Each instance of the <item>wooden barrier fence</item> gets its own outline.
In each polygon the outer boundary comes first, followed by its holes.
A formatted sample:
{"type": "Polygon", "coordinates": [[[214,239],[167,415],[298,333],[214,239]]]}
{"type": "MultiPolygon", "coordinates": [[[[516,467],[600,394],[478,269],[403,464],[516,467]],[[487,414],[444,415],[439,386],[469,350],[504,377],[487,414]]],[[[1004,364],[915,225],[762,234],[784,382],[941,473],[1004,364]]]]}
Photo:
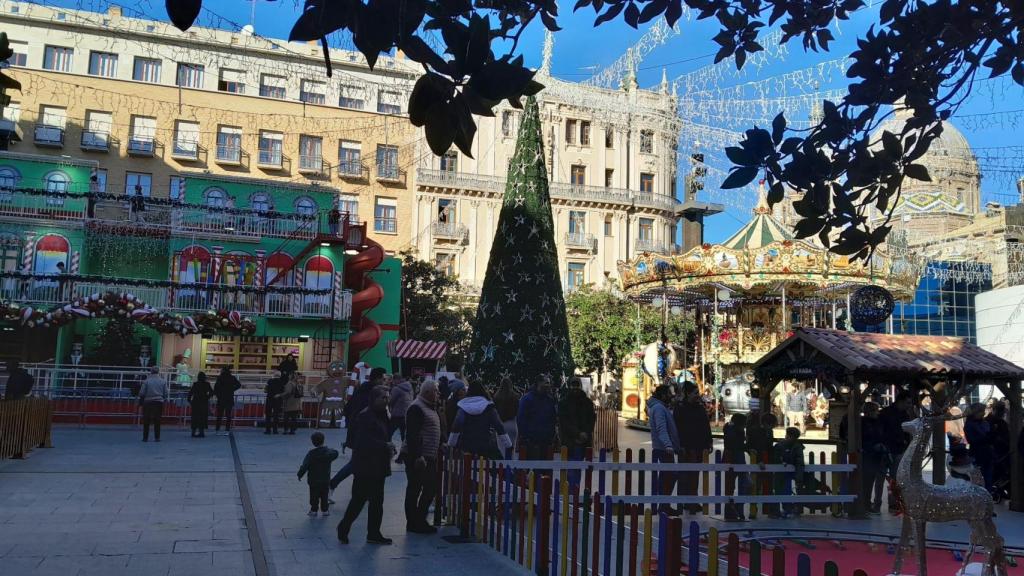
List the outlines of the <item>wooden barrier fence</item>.
{"type": "MultiPolygon", "coordinates": [[[[456,453],[446,458],[440,468],[434,522],[456,525],[464,539],[485,543],[540,576],[675,576],[681,574],[739,574],[738,541],[735,535],[722,544],[724,555],[720,554],[716,531],[708,535],[703,543],[695,521],[685,533],[681,518],[664,513],[666,505],[699,504],[712,511],[727,505],[750,507],[752,516],[763,505],[815,506],[823,513],[837,512],[856,498],[851,494],[779,494],[751,492],[743,495],[722,494],[723,474],[760,474],[762,486],[775,474],[793,474],[792,467],[775,464],[736,464],[708,463],[656,464],[647,461],[646,452],[599,453],[595,459],[589,452],[582,461],[568,460],[564,449],[562,459],[550,461],[490,460],[456,453]],[[657,495],[658,474],[698,473],[706,477],[698,496],[657,495]],[[652,475],[651,494],[645,494],[644,474],[652,475]]],[[[856,467],[845,463],[826,464],[822,453],[804,471],[821,479],[830,474],[833,483],[846,487],[845,479],[856,467]]],[[[750,553],[750,563],[760,564],[760,554],[750,553]]],[[[784,565],[785,550],[774,551],[784,565]]]]}
{"type": "Polygon", "coordinates": [[[51,435],[53,407],[48,398],[29,397],[16,400],[0,400],[0,459],[13,458],[22,458],[35,447],[51,447],[51,435]]]}

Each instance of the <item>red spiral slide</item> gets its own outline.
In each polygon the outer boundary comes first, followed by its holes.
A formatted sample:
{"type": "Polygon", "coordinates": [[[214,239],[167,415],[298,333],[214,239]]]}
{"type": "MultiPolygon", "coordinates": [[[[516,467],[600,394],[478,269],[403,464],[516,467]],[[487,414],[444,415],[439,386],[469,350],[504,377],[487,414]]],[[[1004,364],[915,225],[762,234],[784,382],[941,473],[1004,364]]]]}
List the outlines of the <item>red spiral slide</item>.
{"type": "Polygon", "coordinates": [[[382,287],[369,276],[369,272],[378,267],[384,260],[384,249],[377,243],[367,237],[364,249],[345,262],[345,287],[353,291],[351,315],[350,322],[354,332],[350,335],[348,360],[349,366],[354,366],[358,361],[361,352],[371,348],[379,342],[382,331],[378,324],[365,316],[365,312],[379,305],[384,295],[382,287]]]}

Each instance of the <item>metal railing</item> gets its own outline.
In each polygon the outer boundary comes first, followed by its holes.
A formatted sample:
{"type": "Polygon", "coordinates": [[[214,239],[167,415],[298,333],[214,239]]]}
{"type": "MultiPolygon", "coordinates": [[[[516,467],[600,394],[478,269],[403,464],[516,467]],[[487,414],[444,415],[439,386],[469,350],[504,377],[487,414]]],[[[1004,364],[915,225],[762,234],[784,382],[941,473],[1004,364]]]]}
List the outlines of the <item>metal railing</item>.
{"type": "Polygon", "coordinates": [[[346,178],[355,178],[368,179],[369,175],[369,170],[361,161],[344,160],[338,163],[337,170],[339,177],[346,178]]]}
{"type": "Polygon", "coordinates": [[[253,238],[274,237],[312,239],[317,233],[317,217],[303,218],[281,218],[280,214],[271,212],[248,211],[240,212],[213,209],[185,208],[173,208],[172,219],[172,229],[176,232],[204,234],[223,234],[253,238]]]}
{"type": "Polygon", "coordinates": [[[323,158],[318,155],[300,155],[299,160],[299,170],[303,172],[310,172],[319,174],[324,172],[324,165],[323,158]]]}
{"type": "Polygon", "coordinates": [[[469,229],[464,224],[451,222],[443,222],[437,221],[432,224],[432,233],[435,237],[453,239],[460,241],[468,241],[469,229]]]}
{"type": "Polygon", "coordinates": [[[80,198],[70,197],[60,194],[45,195],[29,194],[16,191],[0,189],[0,216],[9,216],[53,220],[75,220],[82,219],[86,213],[86,201],[80,198]]]}
{"type": "Polygon", "coordinates": [[[262,166],[281,168],[283,164],[283,157],[281,149],[268,149],[260,148],[258,152],[258,159],[257,163],[262,166]]]}
{"type": "Polygon", "coordinates": [[[44,146],[49,146],[62,147],[64,144],[65,128],[57,126],[36,125],[34,131],[34,140],[37,145],[44,146]]]}
{"type": "Polygon", "coordinates": [[[220,162],[237,163],[241,163],[241,158],[242,150],[240,146],[230,145],[217,145],[216,150],[216,160],[220,162]]]}
{"type": "Polygon", "coordinates": [[[199,155],[199,146],[197,141],[178,141],[176,140],[172,149],[172,157],[193,160],[198,159],[199,155]]]}
{"type": "Polygon", "coordinates": [[[393,218],[374,218],[374,232],[393,233],[397,233],[397,219],[393,218]]]}
{"type": "MultiPolygon", "coordinates": [[[[556,198],[631,205],[674,211],[680,202],[669,196],[609,187],[550,182],[549,189],[551,196],[556,198]]],[[[436,186],[483,191],[498,194],[503,193],[506,182],[505,178],[497,176],[441,171],[436,169],[420,168],[416,171],[418,185],[436,186]]]]}
{"type": "Polygon", "coordinates": [[[377,179],[395,182],[399,182],[404,180],[405,173],[403,170],[399,169],[397,165],[389,163],[377,164],[377,179]]]}
{"type": "Polygon", "coordinates": [[[129,154],[140,156],[153,156],[155,153],[156,144],[155,140],[151,138],[131,137],[128,141],[127,150],[129,154]]]}
{"type": "Polygon", "coordinates": [[[83,130],[81,137],[81,147],[86,150],[105,151],[109,150],[110,144],[110,135],[106,132],[83,130]]]}
{"type": "Polygon", "coordinates": [[[584,250],[595,251],[597,246],[596,238],[592,234],[580,233],[567,233],[565,239],[566,246],[569,248],[586,249],[584,250]]]}
{"type": "Polygon", "coordinates": [[[635,241],[635,250],[643,252],[649,252],[668,255],[677,253],[679,249],[678,245],[659,242],[649,238],[637,238],[635,241]]]}

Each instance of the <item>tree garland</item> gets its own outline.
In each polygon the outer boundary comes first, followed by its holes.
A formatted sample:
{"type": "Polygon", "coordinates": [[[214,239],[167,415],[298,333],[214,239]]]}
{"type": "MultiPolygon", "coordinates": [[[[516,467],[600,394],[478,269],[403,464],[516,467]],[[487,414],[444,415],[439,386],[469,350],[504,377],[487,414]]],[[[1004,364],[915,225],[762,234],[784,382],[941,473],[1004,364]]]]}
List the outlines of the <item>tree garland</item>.
{"type": "Polygon", "coordinates": [[[85,283],[112,284],[120,286],[157,288],[171,288],[185,290],[195,290],[208,292],[257,294],[261,295],[270,294],[329,295],[334,291],[330,288],[324,289],[317,289],[294,286],[276,286],[272,287],[208,283],[185,283],[163,280],[136,279],[102,275],[66,274],[28,274],[15,271],[0,272],[0,279],[7,278],[15,278],[21,280],[37,280],[58,281],[68,283],[85,283]]]}
{"type": "Polygon", "coordinates": [[[255,334],[256,326],[251,319],[243,317],[238,311],[209,310],[196,316],[173,314],[157,310],[129,292],[109,292],[95,293],[86,297],[77,298],[67,304],[43,311],[8,300],[0,300],[0,319],[18,322],[26,328],[47,328],[63,326],[83,318],[108,318],[125,317],[163,333],[178,334],[183,337],[187,335],[219,330],[232,331],[244,336],[255,334]]]}

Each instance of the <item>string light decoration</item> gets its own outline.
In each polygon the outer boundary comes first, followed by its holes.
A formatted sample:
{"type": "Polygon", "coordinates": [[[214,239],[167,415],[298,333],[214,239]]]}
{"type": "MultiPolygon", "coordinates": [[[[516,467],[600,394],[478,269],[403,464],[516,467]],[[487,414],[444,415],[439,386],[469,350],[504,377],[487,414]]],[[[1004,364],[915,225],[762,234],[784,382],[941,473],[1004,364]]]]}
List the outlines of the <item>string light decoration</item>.
{"type": "Polygon", "coordinates": [[[853,293],[850,299],[850,310],[853,321],[859,324],[871,326],[881,324],[890,317],[895,307],[895,302],[891,292],[879,286],[868,285],[860,288],[853,293]]]}

